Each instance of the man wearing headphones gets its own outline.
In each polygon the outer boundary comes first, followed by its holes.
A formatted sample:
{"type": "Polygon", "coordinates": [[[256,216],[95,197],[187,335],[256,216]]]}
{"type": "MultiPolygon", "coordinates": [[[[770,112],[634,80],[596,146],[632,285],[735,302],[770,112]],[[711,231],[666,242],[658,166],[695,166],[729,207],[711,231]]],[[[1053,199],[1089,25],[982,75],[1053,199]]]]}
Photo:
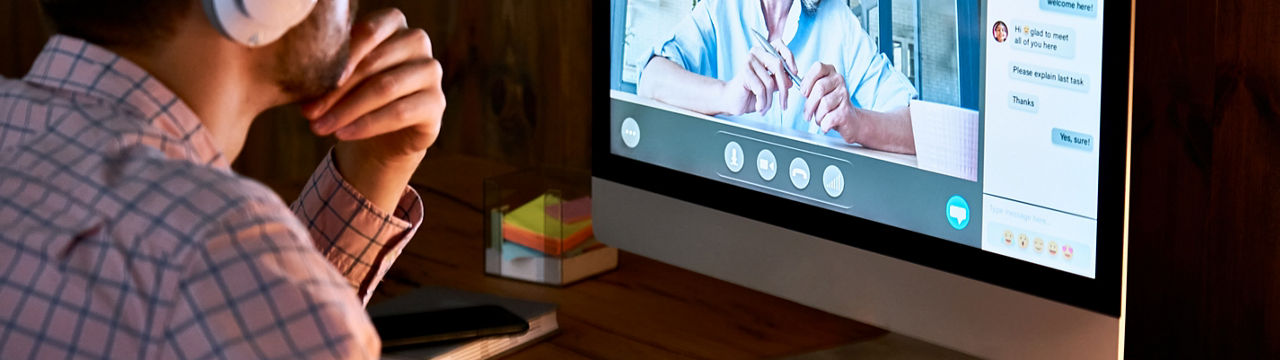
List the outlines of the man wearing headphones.
{"type": "Polygon", "coordinates": [[[408,28],[403,14],[391,9],[353,20],[356,0],[40,0],[45,13],[57,30],[25,77],[19,80],[0,79],[0,358],[376,358],[380,343],[362,305],[420,224],[424,208],[407,181],[437,137],[445,104],[439,63],[433,60],[430,41],[424,31],[408,28]],[[252,120],[267,108],[299,102],[315,134],[340,139],[291,207],[261,184],[234,173],[228,166],[240,153],[252,120]]]}

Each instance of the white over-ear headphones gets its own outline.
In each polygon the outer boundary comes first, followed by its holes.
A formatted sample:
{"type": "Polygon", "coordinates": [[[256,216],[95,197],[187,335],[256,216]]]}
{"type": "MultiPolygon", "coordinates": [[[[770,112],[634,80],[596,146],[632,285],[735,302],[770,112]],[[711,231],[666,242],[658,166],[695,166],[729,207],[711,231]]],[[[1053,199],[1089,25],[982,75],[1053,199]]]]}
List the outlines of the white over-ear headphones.
{"type": "Polygon", "coordinates": [[[205,12],[213,25],[225,36],[236,42],[252,47],[262,46],[274,42],[290,29],[305,20],[315,5],[316,0],[202,0],[205,12]]]}

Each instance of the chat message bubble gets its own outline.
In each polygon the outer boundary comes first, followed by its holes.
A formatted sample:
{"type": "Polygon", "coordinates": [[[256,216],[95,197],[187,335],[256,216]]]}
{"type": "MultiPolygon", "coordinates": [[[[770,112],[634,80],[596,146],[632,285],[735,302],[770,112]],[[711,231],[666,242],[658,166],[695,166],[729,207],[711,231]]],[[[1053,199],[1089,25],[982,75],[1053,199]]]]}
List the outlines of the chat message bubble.
{"type": "Polygon", "coordinates": [[[1098,9],[1097,8],[1098,0],[1040,0],[1040,9],[1042,10],[1055,12],[1092,18],[1096,18],[1098,9]]]}
{"type": "Polygon", "coordinates": [[[1051,129],[1051,140],[1054,145],[1075,149],[1087,152],[1093,152],[1094,142],[1092,135],[1056,128],[1051,129]]]}
{"type": "Polygon", "coordinates": [[[1082,92],[1087,92],[1089,87],[1089,79],[1087,75],[1079,73],[1033,65],[1015,62],[1010,64],[1010,75],[1012,79],[1077,91],[1082,92]]]}
{"type": "Polygon", "coordinates": [[[1013,48],[1024,51],[1049,55],[1072,60],[1075,56],[1075,31],[1069,28],[1023,21],[1011,21],[1009,25],[1010,31],[1010,42],[1013,48]]]}
{"type": "Polygon", "coordinates": [[[955,219],[959,223],[963,223],[967,219],[968,211],[965,207],[957,206],[953,205],[949,207],[949,216],[955,219]]]}
{"type": "Polygon", "coordinates": [[[1037,96],[1029,94],[1017,92],[1010,92],[1009,97],[1009,104],[1010,108],[1023,111],[1034,114],[1038,113],[1039,105],[1039,99],[1037,96]]]}

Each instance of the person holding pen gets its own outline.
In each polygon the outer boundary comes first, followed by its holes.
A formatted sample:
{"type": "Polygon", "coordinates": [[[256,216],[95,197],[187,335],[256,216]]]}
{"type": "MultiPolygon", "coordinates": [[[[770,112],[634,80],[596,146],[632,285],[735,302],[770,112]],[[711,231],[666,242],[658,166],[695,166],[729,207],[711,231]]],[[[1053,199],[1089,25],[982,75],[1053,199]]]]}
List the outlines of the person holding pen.
{"type": "Polygon", "coordinates": [[[845,142],[883,151],[911,154],[915,153],[908,105],[918,94],[908,79],[893,68],[887,57],[875,50],[869,37],[861,28],[845,2],[814,0],[704,0],[696,5],[689,16],[676,27],[672,35],[654,46],[649,62],[642,68],[637,90],[638,95],[707,115],[727,115],[773,130],[787,129],[838,136],[845,142]]]}

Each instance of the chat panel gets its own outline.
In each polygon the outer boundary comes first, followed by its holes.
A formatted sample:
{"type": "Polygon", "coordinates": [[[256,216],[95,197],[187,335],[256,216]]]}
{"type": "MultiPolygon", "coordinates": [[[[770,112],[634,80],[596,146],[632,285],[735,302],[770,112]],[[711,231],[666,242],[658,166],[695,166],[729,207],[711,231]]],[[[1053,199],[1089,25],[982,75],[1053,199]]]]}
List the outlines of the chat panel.
{"type": "Polygon", "coordinates": [[[1102,66],[1102,0],[1048,0],[1028,1],[992,0],[987,7],[986,25],[990,32],[986,39],[984,130],[984,212],[988,220],[984,225],[983,248],[1002,254],[1053,266],[1084,276],[1093,277],[1092,250],[1096,241],[1097,185],[1100,146],[1099,139],[1101,104],[1099,84],[1102,66]]]}

